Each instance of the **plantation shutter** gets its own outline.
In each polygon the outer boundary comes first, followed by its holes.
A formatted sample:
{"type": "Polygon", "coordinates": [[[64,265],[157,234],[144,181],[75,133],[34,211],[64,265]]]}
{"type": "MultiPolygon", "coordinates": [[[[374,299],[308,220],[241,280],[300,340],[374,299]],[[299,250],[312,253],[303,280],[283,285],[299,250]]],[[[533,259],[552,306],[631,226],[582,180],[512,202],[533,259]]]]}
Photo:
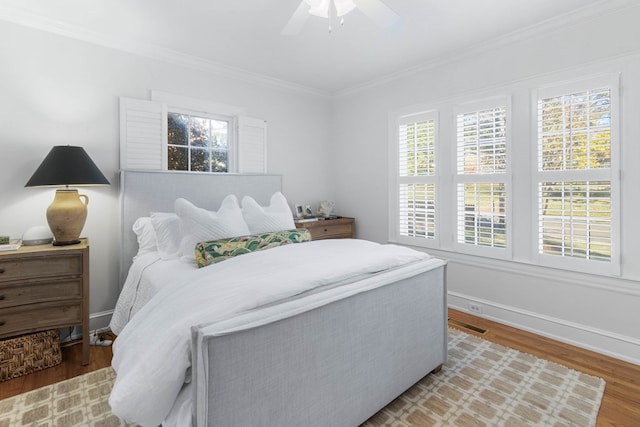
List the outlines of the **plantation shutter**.
{"type": "Polygon", "coordinates": [[[436,145],[437,115],[433,113],[425,113],[418,115],[401,118],[398,123],[398,140],[397,153],[398,157],[397,174],[397,236],[400,240],[404,239],[413,240],[435,240],[437,236],[436,209],[436,145]]]}
{"type": "Polygon", "coordinates": [[[243,116],[239,116],[237,121],[238,125],[238,165],[240,173],[250,173],[263,174],[267,173],[266,154],[267,123],[262,119],[254,118],[243,116]]]}
{"type": "Polygon", "coordinates": [[[483,247],[505,249],[507,245],[507,209],[508,197],[507,190],[508,100],[502,99],[468,106],[456,115],[456,153],[457,233],[457,242],[468,247],[483,247]]]}
{"type": "Polygon", "coordinates": [[[166,106],[159,102],[133,99],[120,97],[120,168],[131,170],[167,170],[167,151],[166,147],[167,129],[167,115],[166,106]]]}
{"type": "Polygon", "coordinates": [[[596,181],[582,180],[580,181],[549,181],[539,183],[539,222],[538,241],[540,253],[602,261],[611,261],[611,181],[596,181]]]}
{"type": "Polygon", "coordinates": [[[616,132],[613,126],[617,110],[617,81],[609,85],[597,86],[594,80],[591,87],[589,82],[584,82],[581,89],[560,88],[539,91],[537,102],[537,187],[538,207],[537,248],[540,255],[566,259],[573,259],[611,264],[614,274],[619,274],[619,264],[617,252],[616,208],[617,176],[612,173],[616,132]]]}

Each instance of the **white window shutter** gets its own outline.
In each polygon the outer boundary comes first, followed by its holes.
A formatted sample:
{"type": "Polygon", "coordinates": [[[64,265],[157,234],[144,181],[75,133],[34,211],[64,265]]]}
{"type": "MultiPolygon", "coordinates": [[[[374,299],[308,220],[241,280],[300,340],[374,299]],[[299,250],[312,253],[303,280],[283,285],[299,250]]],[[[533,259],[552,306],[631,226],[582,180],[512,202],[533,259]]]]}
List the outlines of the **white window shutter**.
{"type": "Polygon", "coordinates": [[[436,146],[438,135],[438,112],[430,111],[413,115],[397,117],[392,125],[395,129],[395,143],[390,157],[394,159],[393,172],[391,176],[392,188],[392,203],[390,214],[394,223],[390,235],[392,241],[407,244],[428,247],[436,247],[439,243],[437,216],[437,196],[436,146]]]}
{"type": "Polygon", "coordinates": [[[262,119],[254,118],[243,116],[238,116],[238,169],[240,173],[249,173],[264,174],[267,172],[266,153],[267,131],[267,123],[262,119]]]}
{"type": "Polygon", "coordinates": [[[165,103],[120,97],[120,168],[126,170],[167,170],[167,111],[165,103]]]}
{"type": "Polygon", "coordinates": [[[538,206],[537,249],[541,263],[551,265],[573,263],[582,271],[619,274],[620,266],[618,255],[618,203],[617,160],[616,156],[617,144],[617,77],[577,82],[572,86],[558,86],[539,90],[537,95],[538,155],[535,179],[537,186],[538,206]]]}
{"type": "Polygon", "coordinates": [[[510,103],[508,99],[494,99],[459,106],[456,119],[457,173],[454,179],[457,184],[457,243],[462,244],[459,250],[477,251],[468,247],[498,248],[503,249],[508,247],[508,206],[509,202],[508,185],[509,180],[507,164],[509,130],[509,107],[510,103]]]}

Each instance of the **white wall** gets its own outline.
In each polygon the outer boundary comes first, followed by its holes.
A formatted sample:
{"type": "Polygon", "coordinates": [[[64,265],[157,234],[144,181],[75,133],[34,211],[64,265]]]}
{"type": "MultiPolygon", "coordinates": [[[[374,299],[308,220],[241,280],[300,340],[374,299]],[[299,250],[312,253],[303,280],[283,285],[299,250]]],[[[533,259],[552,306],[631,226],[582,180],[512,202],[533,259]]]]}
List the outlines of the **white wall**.
{"type": "Polygon", "coordinates": [[[118,100],[120,96],[150,100],[150,90],[158,90],[246,108],[247,115],[266,119],[268,123],[268,173],[283,175],[283,189],[291,204],[336,198],[328,179],[328,163],[331,156],[325,145],[328,139],[329,101],[325,98],[271,85],[219,77],[213,74],[146,58],[0,21],[0,155],[0,234],[19,238],[30,225],[46,225],[45,210],[54,197],[54,189],[24,188],[25,184],[52,146],[66,144],[83,146],[111,183],[109,187],[80,189],[90,197],[89,212],[83,235],[89,237],[91,249],[91,298],[92,328],[105,326],[118,295],[119,227],[118,223],[119,117],[118,100]]]}
{"type": "MultiPolygon", "coordinates": [[[[500,262],[443,251],[430,251],[450,260],[448,278],[450,305],[466,311],[470,302],[480,304],[485,316],[628,360],[640,363],[640,262],[640,223],[636,217],[640,204],[637,187],[640,180],[639,158],[640,108],[640,5],[600,16],[589,21],[548,28],[546,33],[515,35],[491,46],[479,46],[476,52],[468,52],[395,80],[342,94],[333,103],[333,135],[335,158],[332,174],[338,193],[336,202],[342,211],[357,218],[358,237],[383,242],[388,240],[388,115],[415,105],[435,104],[462,97],[471,100],[489,95],[511,95],[514,102],[514,146],[516,159],[526,162],[531,142],[529,123],[529,86],[552,83],[600,73],[621,72],[622,102],[622,159],[624,174],[622,178],[622,235],[623,279],[574,273],[537,267],[523,262],[500,262]],[[517,105],[526,105],[527,109],[518,110],[517,105]]],[[[514,217],[526,235],[530,235],[531,209],[515,206],[514,217]]],[[[522,261],[527,254],[514,254],[522,261]]],[[[441,119],[443,123],[451,123],[451,118],[441,119]]]]}

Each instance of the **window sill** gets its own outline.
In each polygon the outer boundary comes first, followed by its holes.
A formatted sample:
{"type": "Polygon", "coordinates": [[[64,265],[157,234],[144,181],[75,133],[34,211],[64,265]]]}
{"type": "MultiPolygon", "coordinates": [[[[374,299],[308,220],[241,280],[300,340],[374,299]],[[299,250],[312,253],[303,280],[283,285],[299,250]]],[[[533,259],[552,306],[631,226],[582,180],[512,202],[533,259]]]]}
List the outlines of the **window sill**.
{"type": "Polygon", "coordinates": [[[405,245],[439,258],[446,260],[452,263],[479,268],[528,276],[546,280],[560,281],[583,287],[599,289],[636,296],[640,296],[640,284],[637,280],[609,275],[586,273],[538,265],[522,261],[498,259],[461,253],[453,251],[415,246],[405,245]]]}

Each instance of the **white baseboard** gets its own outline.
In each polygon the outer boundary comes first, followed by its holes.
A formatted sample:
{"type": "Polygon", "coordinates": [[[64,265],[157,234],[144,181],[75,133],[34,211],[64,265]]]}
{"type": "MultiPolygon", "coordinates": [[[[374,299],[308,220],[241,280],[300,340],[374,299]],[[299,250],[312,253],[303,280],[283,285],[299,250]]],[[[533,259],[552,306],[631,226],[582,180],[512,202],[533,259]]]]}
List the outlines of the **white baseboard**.
{"type": "Polygon", "coordinates": [[[494,321],[592,351],[632,363],[640,365],[640,340],[635,338],[613,333],[588,326],[541,314],[532,312],[455,292],[448,292],[448,307],[494,321]],[[480,308],[480,312],[470,310],[470,304],[480,308]]]}
{"type": "MultiPolygon", "coordinates": [[[[109,310],[102,312],[94,313],[90,314],[90,331],[102,332],[108,330],[110,321],[113,314],[113,310],[109,310]]],[[[64,328],[60,329],[60,336],[62,342],[79,339],[82,339],[82,326],[76,326],[72,328],[64,328]]]]}
{"type": "Polygon", "coordinates": [[[104,330],[108,328],[113,314],[113,310],[108,310],[102,312],[94,313],[90,314],[90,326],[91,330],[104,330]]]}

